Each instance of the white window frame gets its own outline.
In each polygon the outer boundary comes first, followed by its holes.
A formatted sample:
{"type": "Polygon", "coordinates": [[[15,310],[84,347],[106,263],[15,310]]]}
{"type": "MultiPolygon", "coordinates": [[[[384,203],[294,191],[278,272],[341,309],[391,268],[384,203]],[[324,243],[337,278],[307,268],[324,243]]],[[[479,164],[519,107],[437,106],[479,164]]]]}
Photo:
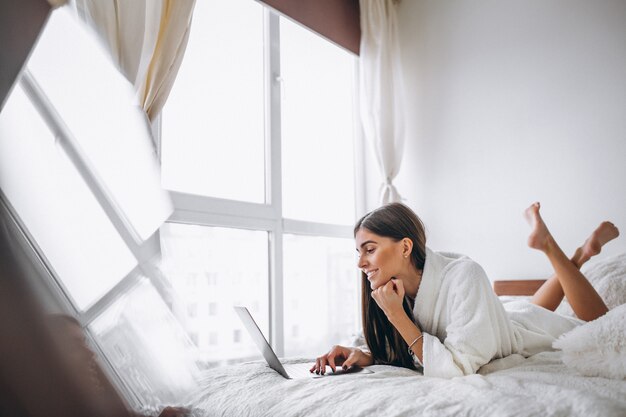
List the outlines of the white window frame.
{"type": "MultiPolygon", "coordinates": [[[[265,89],[266,93],[265,102],[265,176],[266,204],[256,203],[217,198],[173,191],[170,192],[174,206],[174,212],[167,222],[206,226],[234,228],[269,232],[269,279],[268,286],[270,317],[269,341],[278,356],[284,356],[285,342],[283,313],[284,311],[283,238],[285,234],[346,238],[353,239],[353,226],[298,220],[283,217],[281,123],[282,80],[280,66],[280,16],[266,7],[264,13],[264,58],[265,89]]],[[[355,185],[360,183],[362,148],[359,144],[360,126],[355,122],[354,131],[355,167],[355,185]]],[[[159,155],[161,155],[161,115],[155,122],[154,130],[159,155]]],[[[363,194],[361,189],[356,185],[355,215],[362,211],[363,204],[359,204],[363,194]]],[[[358,72],[355,57],[354,71],[355,77],[358,72]]],[[[359,294],[354,294],[355,298],[360,302],[359,294]]],[[[165,109],[163,117],[168,117],[165,109]]]]}
{"type": "MultiPolygon", "coordinates": [[[[167,222],[264,231],[268,232],[269,274],[270,343],[280,357],[284,355],[283,289],[283,234],[347,238],[352,238],[352,225],[340,225],[283,218],[282,214],[281,115],[282,80],[280,74],[280,17],[266,7],[264,11],[265,63],[265,108],[265,154],[266,168],[265,172],[266,204],[237,201],[170,191],[175,210],[167,222]]],[[[160,235],[157,230],[149,239],[142,241],[72,134],[62,118],[27,67],[23,71],[18,82],[74,166],[137,261],[137,266],[85,311],[81,311],[61,279],[4,193],[0,189],[0,209],[6,212],[23,240],[20,244],[27,249],[37,270],[48,279],[43,283],[65,312],[78,320],[105,365],[105,369],[132,407],[142,406],[131,387],[127,386],[103,353],[87,327],[113,303],[140,283],[142,276],[148,277],[166,303],[169,299],[168,284],[151,262],[160,254],[160,235]]],[[[355,209],[357,216],[364,212],[365,202],[364,184],[360,179],[364,177],[362,134],[356,107],[354,113],[355,209]]],[[[152,124],[158,155],[161,155],[161,115],[152,124]]],[[[355,57],[354,85],[358,85],[358,70],[355,57]]],[[[355,294],[359,304],[361,299],[355,294]]]]}

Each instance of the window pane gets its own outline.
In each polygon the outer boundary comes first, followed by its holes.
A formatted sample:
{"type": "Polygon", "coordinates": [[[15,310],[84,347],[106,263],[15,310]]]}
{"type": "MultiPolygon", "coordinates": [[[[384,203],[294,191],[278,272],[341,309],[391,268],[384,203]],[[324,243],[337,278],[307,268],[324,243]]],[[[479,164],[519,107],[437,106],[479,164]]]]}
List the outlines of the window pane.
{"type": "Polygon", "coordinates": [[[19,85],[14,90],[0,116],[0,187],[60,278],[78,308],[84,310],[120,281],[136,264],[135,259],[84,182],[60,148],[56,146],[53,136],[19,85]]]}
{"type": "Polygon", "coordinates": [[[285,235],[284,240],[284,321],[285,355],[314,357],[328,350],[332,345],[351,342],[359,327],[360,319],[357,302],[360,298],[360,288],[354,253],[354,241],[350,239],[285,235]]]}
{"type": "Polygon", "coordinates": [[[54,11],[28,63],[29,69],[77,140],[89,161],[102,179],[140,237],[146,240],[171,213],[171,205],[167,196],[161,188],[159,169],[146,115],[135,103],[134,93],[130,84],[115,68],[106,52],[102,49],[94,37],[71,13],[69,6],[54,11]]]}
{"type": "Polygon", "coordinates": [[[209,366],[259,358],[260,354],[233,309],[233,305],[242,305],[248,308],[265,336],[269,336],[268,273],[268,236],[266,232],[166,223],[161,229],[161,241],[163,257],[162,270],[171,282],[180,299],[180,319],[188,333],[197,335],[197,343],[203,359],[209,366]]]}
{"type": "Polygon", "coordinates": [[[197,353],[178,322],[149,281],[144,278],[141,283],[119,299],[91,324],[89,328],[104,353],[127,386],[131,388],[143,405],[152,406],[167,404],[176,405],[197,386],[199,368],[196,363],[197,353]]]}
{"type": "Polygon", "coordinates": [[[340,224],[353,224],[355,215],[354,202],[353,100],[353,75],[355,58],[349,53],[287,19],[281,18],[281,71],[284,82],[284,91],[282,107],[282,151],[283,215],[289,218],[340,224]]]}
{"type": "Polygon", "coordinates": [[[163,183],[166,188],[177,191],[244,201],[265,203],[264,170],[264,92],[263,7],[257,3],[249,0],[231,0],[227,1],[196,1],[189,43],[178,76],[163,112],[162,125],[162,151],[163,183]]]}

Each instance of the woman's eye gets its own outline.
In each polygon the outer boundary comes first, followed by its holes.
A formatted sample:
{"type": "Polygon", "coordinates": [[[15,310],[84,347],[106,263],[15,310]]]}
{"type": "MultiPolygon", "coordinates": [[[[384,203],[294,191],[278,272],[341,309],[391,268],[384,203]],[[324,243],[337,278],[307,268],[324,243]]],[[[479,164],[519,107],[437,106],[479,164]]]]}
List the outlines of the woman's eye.
{"type": "Polygon", "coordinates": [[[367,249],[366,252],[369,253],[373,253],[375,249],[367,249]]]}

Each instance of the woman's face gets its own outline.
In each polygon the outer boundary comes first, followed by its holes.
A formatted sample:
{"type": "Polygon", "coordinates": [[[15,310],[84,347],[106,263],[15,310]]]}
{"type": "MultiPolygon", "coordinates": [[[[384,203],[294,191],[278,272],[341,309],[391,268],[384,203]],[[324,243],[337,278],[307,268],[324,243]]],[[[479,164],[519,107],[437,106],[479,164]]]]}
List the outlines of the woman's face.
{"type": "Polygon", "coordinates": [[[355,238],[358,255],[358,268],[367,275],[372,290],[376,289],[386,284],[402,270],[405,249],[402,241],[395,241],[390,238],[380,236],[364,228],[362,228],[357,231],[355,238]]]}

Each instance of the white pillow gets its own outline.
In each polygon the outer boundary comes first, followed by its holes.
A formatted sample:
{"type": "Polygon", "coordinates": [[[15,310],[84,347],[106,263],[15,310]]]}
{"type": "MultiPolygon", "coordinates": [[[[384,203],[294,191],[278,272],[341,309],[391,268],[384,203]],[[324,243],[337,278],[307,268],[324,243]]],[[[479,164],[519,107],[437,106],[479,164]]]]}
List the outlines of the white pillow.
{"type": "Polygon", "coordinates": [[[615,379],[626,379],[626,303],[615,308],[596,320],[583,324],[564,334],[552,344],[555,349],[561,349],[563,354],[562,359],[567,366],[586,376],[598,376],[615,379]]]}
{"type": "MultiPolygon", "coordinates": [[[[581,271],[601,297],[609,309],[609,310],[625,303],[626,303],[626,253],[616,256],[610,257],[596,263],[584,265],[581,271]]],[[[566,297],[556,311],[556,312],[564,315],[576,317],[566,297]]]]}

